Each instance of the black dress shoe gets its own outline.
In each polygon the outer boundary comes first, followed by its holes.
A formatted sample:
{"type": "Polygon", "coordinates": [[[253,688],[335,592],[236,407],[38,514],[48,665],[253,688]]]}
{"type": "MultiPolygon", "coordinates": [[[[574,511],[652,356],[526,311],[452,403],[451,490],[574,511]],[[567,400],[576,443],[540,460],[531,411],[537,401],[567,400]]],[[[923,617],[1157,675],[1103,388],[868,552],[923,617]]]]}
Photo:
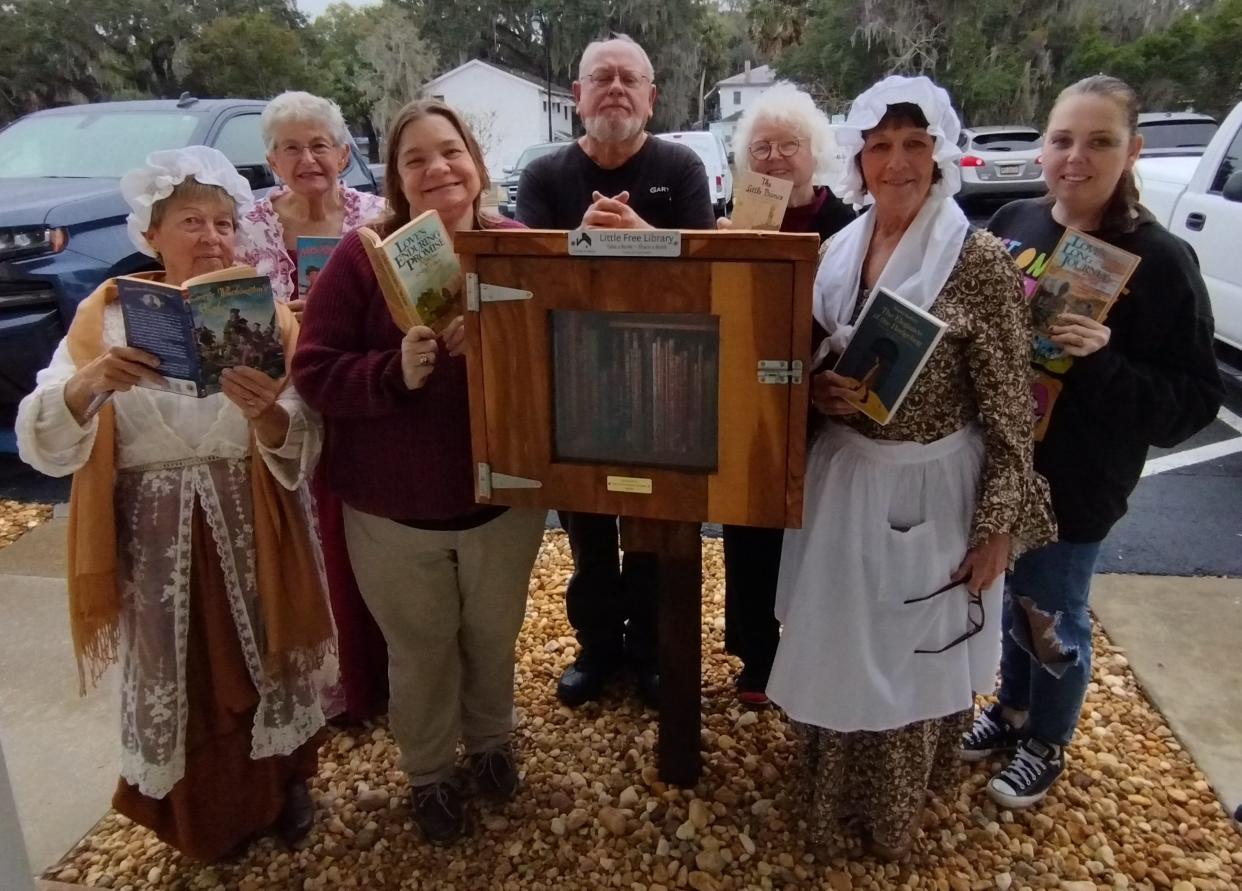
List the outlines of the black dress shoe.
{"type": "Polygon", "coordinates": [[[293,848],[307,836],[313,826],[314,812],[314,804],[311,798],[305,781],[296,781],[287,788],[285,802],[276,825],[277,834],[286,847],[293,848]]]}
{"type": "Polygon", "coordinates": [[[645,706],[658,711],[660,707],[660,674],[654,669],[636,668],[638,693],[645,706]]]}
{"type": "Polygon", "coordinates": [[[615,665],[597,660],[580,657],[565,670],[557,684],[557,696],[562,703],[571,708],[575,708],[589,701],[599,698],[615,670],[615,665]]]}

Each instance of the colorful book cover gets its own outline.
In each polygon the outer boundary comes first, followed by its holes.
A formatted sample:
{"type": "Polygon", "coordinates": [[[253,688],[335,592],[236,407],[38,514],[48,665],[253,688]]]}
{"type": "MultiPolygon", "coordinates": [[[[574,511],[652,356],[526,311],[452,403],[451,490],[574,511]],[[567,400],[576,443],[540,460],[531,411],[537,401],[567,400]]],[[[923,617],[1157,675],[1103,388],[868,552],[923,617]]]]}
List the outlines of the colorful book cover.
{"type": "Polygon", "coordinates": [[[734,194],[734,205],[730,219],[734,229],[768,230],[775,231],[780,229],[793,186],[791,181],[764,175],[751,170],[739,175],[734,194]]]}
{"type": "Polygon", "coordinates": [[[1073,313],[1102,321],[1121,292],[1141,259],[1137,256],[1071,228],[1066,230],[1051,256],[1030,298],[1030,304],[1034,331],[1033,362],[1057,371],[1056,363],[1065,357],[1064,351],[1051,340],[1050,328],[1062,313],[1073,313]]]}
{"type": "Polygon", "coordinates": [[[852,404],[879,424],[886,425],[893,417],[946,330],[945,323],[885,288],[875,288],[858,319],[851,340],[833,368],[836,373],[860,383],[860,394],[852,404]]]}
{"type": "Polygon", "coordinates": [[[283,347],[270,281],[247,266],[225,271],[237,277],[220,279],[218,273],[190,280],[184,289],[131,277],[121,277],[116,281],[128,345],[155,354],[161,361],[159,371],[166,379],[166,391],[200,398],[220,391],[220,374],[226,367],[251,366],[276,379],[285,373],[283,347]]]}
{"type": "Polygon", "coordinates": [[[381,239],[377,233],[365,226],[358,230],[376,273],[390,311],[398,327],[404,332],[414,325],[425,325],[439,332],[460,312],[460,297],[464,280],[450,237],[438,214],[434,210],[423,213],[386,238],[381,239]]]}
{"type": "Polygon", "coordinates": [[[296,244],[298,273],[298,297],[304,300],[320,271],[324,268],[331,253],[341,239],[336,237],[298,236],[296,244]]]}

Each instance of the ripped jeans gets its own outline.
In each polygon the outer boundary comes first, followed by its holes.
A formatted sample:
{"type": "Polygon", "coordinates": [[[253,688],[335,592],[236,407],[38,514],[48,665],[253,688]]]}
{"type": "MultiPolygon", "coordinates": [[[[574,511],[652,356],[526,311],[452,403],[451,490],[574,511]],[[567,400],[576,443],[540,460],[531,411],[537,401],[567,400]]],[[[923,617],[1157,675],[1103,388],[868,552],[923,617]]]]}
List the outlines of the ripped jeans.
{"type": "Polygon", "coordinates": [[[1058,542],[1022,555],[1007,580],[1002,623],[1002,646],[1000,704],[1008,708],[1029,713],[1026,728],[1037,739],[1062,746],[1069,744],[1077,724],[1091,674],[1092,641],[1088,597],[1101,543],[1058,542]]]}

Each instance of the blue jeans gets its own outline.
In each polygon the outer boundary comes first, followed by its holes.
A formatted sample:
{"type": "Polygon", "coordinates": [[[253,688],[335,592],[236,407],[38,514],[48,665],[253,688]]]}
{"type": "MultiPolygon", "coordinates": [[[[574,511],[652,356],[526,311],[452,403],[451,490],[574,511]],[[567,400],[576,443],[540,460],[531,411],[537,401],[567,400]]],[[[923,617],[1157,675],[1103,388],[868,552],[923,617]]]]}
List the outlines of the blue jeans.
{"type": "Polygon", "coordinates": [[[1032,736],[1049,743],[1067,746],[1077,725],[1091,674],[1092,641],[1088,597],[1101,543],[1059,542],[1030,552],[1019,559],[1007,582],[1002,623],[1002,646],[1000,703],[1007,708],[1028,713],[1026,728],[1032,736]]]}

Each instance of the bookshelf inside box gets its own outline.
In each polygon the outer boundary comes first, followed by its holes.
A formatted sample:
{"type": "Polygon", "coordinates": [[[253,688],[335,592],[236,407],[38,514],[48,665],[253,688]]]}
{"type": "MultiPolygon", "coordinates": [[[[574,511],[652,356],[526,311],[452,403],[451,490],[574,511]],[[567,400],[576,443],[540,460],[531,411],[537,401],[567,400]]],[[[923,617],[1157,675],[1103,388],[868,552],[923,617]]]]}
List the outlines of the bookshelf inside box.
{"type": "Polygon", "coordinates": [[[457,234],[463,272],[477,275],[480,284],[531,292],[531,299],[485,300],[467,315],[473,457],[503,483],[475,490],[480,502],[668,520],[787,527],[800,526],[808,380],[763,383],[759,363],[808,363],[810,343],[810,300],[819,240],[815,237],[772,233],[683,232],[680,258],[570,257],[566,233],[524,230],[487,230],[457,234]]]}

